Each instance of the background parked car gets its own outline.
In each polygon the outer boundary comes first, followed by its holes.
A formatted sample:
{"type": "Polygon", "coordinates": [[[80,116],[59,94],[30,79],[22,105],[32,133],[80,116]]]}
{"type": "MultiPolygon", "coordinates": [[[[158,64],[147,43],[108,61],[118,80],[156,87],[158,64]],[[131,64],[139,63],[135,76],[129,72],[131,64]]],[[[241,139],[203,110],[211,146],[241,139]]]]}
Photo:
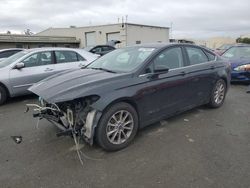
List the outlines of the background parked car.
{"type": "Polygon", "coordinates": [[[11,97],[28,94],[29,93],[28,88],[35,83],[47,77],[66,70],[69,69],[78,69],[84,66],[97,59],[97,56],[82,49],[56,48],[40,48],[36,49],[25,50],[20,52],[0,62],[0,105],[6,101],[7,97],[11,97]]]}
{"type": "Polygon", "coordinates": [[[231,65],[232,72],[231,73],[232,81],[249,82],[250,82],[250,45],[242,44],[240,45],[236,45],[231,47],[222,54],[222,57],[228,59],[231,65]]]}
{"type": "Polygon", "coordinates": [[[107,150],[112,151],[121,149],[125,147],[132,141],[136,134],[138,129],[146,126],[170,116],[190,109],[200,105],[207,104],[215,108],[219,107],[223,104],[230,81],[230,67],[226,61],[216,55],[212,52],[198,46],[185,44],[157,44],[153,45],[143,45],[118,49],[106,55],[101,57],[81,70],[68,71],[67,73],[50,77],[32,86],[29,90],[40,96],[40,101],[45,110],[41,112],[37,111],[35,117],[45,118],[59,127],[62,131],[60,135],[72,133],[75,137],[76,133],[91,144],[95,138],[100,146],[107,150]]]}
{"type": "Polygon", "coordinates": [[[0,61],[2,61],[2,60],[7,58],[25,49],[17,48],[12,48],[10,49],[4,49],[0,50],[0,61]]]}
{"type": "Polygon", "coordinates": [[[216,54],[221,55],[228,49],[234,45],[232,44],[225,44],[214,50],[214,51],[216,54]]]}
{"type": "Polygon", "coordinates": [[[101,56],[106,54],[116,49],[115,47],[107,45],[99,45],[95,46],[90,46],[83,49],[85,50],[95,54],[101,55],[101,56]]]}

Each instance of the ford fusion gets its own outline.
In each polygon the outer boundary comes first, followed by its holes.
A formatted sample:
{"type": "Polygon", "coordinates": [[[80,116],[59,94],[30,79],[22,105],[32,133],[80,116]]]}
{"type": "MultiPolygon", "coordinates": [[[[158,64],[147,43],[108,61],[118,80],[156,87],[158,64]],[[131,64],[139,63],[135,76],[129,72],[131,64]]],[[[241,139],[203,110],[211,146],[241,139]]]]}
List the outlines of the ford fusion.
{"type": "Polygon", "coordinates": [[[35,112],[34,117],[45,118],[60,129],[59,135],[73,135],[83,139],[92,145],[95,140],[104,150],[113,151],[121,149],[129,145],[134,138],[139,129],[158,121],[198,106],[207,104],[214,108],[220,107],[223,103],[227,92],[230,81],[230,66],[223,60],[211,51],[194,45],[182,44],[154,44],[129,47],[116,50],[96,60],[84,68],[77,70],[72,70],[52,76],[32,86],[29,90],[38,95],[40,103],[39,105],[27,105],[34,107],[35,112]]]}

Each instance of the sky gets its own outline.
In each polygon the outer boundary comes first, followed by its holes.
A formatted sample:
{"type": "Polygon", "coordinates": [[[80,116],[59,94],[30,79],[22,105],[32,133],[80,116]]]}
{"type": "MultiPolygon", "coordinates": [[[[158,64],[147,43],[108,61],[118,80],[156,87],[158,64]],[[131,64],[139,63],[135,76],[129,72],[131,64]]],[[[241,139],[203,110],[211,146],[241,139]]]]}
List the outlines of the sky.
{"type": "Polygon", "coordinates": [[[75,26],[79,27],[84,26],[116,23],[127,16],[127,21],[130,23],[171,27],[172,24],[172,32],[170,33],[173,38],[192,38],[201,39],[220,36],[231,37],[238,37],[241,35],[250,33],[250,0],[159,0],[71,0],[0,0],[0,33],[5,33],[10,30],[13,33],[23,33],[24,30],[29,29],[34,33],[44,30],[50,27],[64,27],[75,26]]]}

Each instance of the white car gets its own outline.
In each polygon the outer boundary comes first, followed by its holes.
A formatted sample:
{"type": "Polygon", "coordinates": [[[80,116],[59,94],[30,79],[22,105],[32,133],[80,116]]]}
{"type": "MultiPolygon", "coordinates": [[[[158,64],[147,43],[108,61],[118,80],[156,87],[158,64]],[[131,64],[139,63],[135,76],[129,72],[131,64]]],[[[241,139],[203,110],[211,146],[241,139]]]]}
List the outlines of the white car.
{"type": "Polygon", "coordinates": [[[0,61],[1,61],[19,52],[25,49],[17,48],[11,48],[9,49],[1,49],[0,52],[0,61]]]}
{"type": "Polygon", "coordinates": [[[63,71],[70,69],[78,69],[90,63],[99,57],[99,56],[86,51],[82,49],[60,48],[39,48],[33,49],[26,50],[19,52],[12,56],[0,62],[0,105],[6,101],[8,97],[13,97],[22,95],[29,94],[28,88],[37,82],[50,76],[63,71]]]}

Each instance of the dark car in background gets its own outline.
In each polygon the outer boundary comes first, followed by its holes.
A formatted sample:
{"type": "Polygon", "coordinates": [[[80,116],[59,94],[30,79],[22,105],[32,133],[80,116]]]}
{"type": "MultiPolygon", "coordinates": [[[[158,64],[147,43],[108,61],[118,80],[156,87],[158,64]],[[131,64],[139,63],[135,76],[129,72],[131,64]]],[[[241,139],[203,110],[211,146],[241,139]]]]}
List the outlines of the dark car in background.
{"type": "Polygon", "coordinates": [[[95,46],[90,46],[83,49],[92,53],[97,54],[102,56],[116,49],[115,47],[108,45],[99,45],[95,46]]]}
{"type": "Polygon", "coordinates": [[[235,44],[223,44],[223,45],[213,51],[217,54],[220,55],[221,55],[228,49],[234,45],[235,44]]]}
{"type": "Polygon", "coordinates": [[[208,104],[214,108],[220,107],[223,103],[230,83],[230,67],[228,63],[212,52],[198,46],[186,44],[154,44],[152,45],[142,45],[118,49],[106,55],[101,57],[83,69],[73,70],[52,76],[32,86],[29,90],[38,95],[40,99],[40,106],[33,105],[36,107],[34,116],[40,118],[46,119],[61,129],[60,135],[68,135],[70,132],[74,136],[79,136],[91,145],[95,139],[99,145],[106,150],[113,151],[121,149],[127,146],[134,138],[139,129],[158,121],[201,105],[208,104]]]}
{"type": "Polygon", "coordinates": [[[250,45],[243,44],[239,45],[240,44],[231,47],[222,54],[222,57],[226,58],[230,62],[232,71],[231,73],[232,81],[233,82],[237,81],[238,82],[245,82],[250,83],[250,45]]]}
{"type": "Polygon", "coordinates": [[[0,50],[0,61],[2,61],[2,60],[7,58],[21,51],[23,51],[23,49],[17,48],[11,48],[9,49],[4,49],[0,50]]]}

